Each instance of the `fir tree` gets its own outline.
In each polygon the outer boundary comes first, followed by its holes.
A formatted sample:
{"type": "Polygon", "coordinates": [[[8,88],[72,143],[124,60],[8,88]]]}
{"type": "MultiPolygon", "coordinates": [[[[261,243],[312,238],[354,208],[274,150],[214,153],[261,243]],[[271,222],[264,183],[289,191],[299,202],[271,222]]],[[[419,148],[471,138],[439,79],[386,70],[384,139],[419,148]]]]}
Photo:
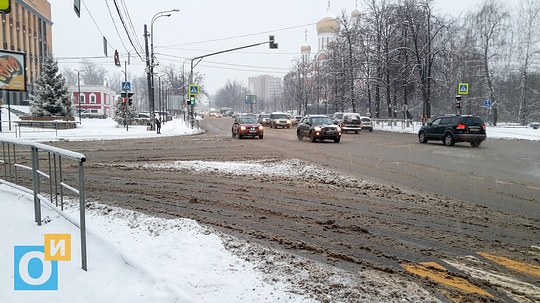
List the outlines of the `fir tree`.
{"type": "Polygon", "coordinates": [[[69,92],[66,85],[66,81],[62,74],[58,74],[58,64],[51,55],[44,59],[41,75],[35,80],[35,94],[30,96],[30,110],[33,116],[73,116],[72,109],[72,104],[69,92]]]}
{"type": "Polygon", "coordinates": [[[113,120],[119,124],[120,125],[125,125],[127,122],[131,125],[136,114],[136,110],[135,110],[134,106],[130,106],[122,101],[123,98],[120,97],[116,99],[114,109],[115,107],[113,120]],[[129,122],[125,121],[127,118],[129,122]]]}

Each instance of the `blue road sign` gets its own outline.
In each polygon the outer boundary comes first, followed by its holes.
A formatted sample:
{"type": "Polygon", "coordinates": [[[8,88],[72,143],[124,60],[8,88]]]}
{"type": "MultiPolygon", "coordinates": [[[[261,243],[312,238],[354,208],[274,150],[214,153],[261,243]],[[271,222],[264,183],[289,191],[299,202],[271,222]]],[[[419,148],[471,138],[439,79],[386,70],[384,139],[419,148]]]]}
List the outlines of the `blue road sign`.
{"type": "Polygon", "coordinates": [[[131,89],[131,83],[129,82],[122,82],[121,87],[122,87],[121,90],[128,91],[132,90],[131,89]]]}
{"type": "Polygon", "coordinates": [[[484,104],[486,107],[490,107],[492,103],[491,100],[486,100],[485,99],[484,104]]]}
{"type": "Polygon", "coordinates": [[[195,84],[190,84],[189,87],[189,94],[193,96],[198,96],[200,93],[200,86],[195,84]]]}
{"type": "Polygon", "coordinates": [[[458,94],[461,95],[468,95],[469,85],[468,83],[459,83],[458,86],[458,94]]]}

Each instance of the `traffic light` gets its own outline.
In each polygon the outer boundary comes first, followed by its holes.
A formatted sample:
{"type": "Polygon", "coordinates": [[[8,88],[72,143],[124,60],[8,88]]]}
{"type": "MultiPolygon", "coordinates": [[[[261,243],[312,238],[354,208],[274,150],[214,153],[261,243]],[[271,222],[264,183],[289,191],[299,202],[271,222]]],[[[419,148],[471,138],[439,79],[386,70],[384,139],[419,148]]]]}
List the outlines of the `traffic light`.
{"type": "Polygon", "coordinates": [[[190,96],[190,97],[186,102],[187,105],[194,105],[195,101],[195,96],[191,95],[190,96]]]}
{"type": "Polygon", "coordinates": [[[132,98],[133,94],[134,93],[130,92],[126,95],[128,96],[128,105],[131,106],[133,105],[133,102],[132,98]]]}
{"type": "Polygon", "coordinates": [[[10,0],[1,0],[0,3],[0,13],[4,13],[5,14],[10,13],[11,9],[10,0]]]}
{"type": "Polygon", "coordinates": [[[461,109],[461,95],[456,95],[456,107],[457,109],[461,109]]]}
{"type": "Polygon", "coordinates": [[[125,105],[126,103],[126,98],[122,98],[122,104],[125,105]]]}
{"type": "Polygon", "coordinates": [[[119,54],[117,50],[115,50],[114,57],[114,62],[116,66],[121,66],[121,63],[119,58],[119,54]]]}
{"type": "Polygon", "coordinates": [[[275,39],[274,35],[270,35],[269,38],[269,48],[272,49],[278,49],[278,44],[276,43],[274,43],[275,39]]]}

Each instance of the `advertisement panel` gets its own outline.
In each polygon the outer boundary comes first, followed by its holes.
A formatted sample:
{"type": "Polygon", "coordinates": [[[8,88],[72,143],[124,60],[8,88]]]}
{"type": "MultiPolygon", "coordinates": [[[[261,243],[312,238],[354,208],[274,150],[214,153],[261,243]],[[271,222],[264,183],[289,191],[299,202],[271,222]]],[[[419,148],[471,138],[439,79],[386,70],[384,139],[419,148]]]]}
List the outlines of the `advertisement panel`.
{"type": "Polygon", "coordinates": [[[25,75],[26,68],[25,64],[26,62],[25,58],[26,54],[24,53],[4,50],[0,50],[0,89],[8,91],[12,91],[25,92],[26,90],[26,73],[25,75]]]}

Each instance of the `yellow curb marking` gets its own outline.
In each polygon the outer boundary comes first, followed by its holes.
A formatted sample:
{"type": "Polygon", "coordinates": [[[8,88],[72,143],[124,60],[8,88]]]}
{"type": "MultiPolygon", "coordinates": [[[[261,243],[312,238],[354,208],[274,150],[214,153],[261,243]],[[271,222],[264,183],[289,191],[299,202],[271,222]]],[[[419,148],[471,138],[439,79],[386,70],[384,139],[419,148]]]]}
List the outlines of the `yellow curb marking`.
{"type": "Polygon", "coordinates": [[[410,272],[416,274],[420,276],[429,278],[439,283],[456,288],[463,291],[471,293],[475,293],[486,296],[493,297],[492,295],[480,288],[472,284],[464,278],[457,277],[448,272],[445,268],[437,263],[433,262],[424,262],[417,264],[401,264],[401,266],[410,272]]]}
{"type": "Polygon", "coordinates": [[[488,253],[478,252],[479,255],[483,256],[483,257],[501,265],[514,270],[531,275],[538,276],[540,277],[540,266],[535,265],[527,263],[516,261],[510,259],[505,257],[493,255],[488,253]]]}

